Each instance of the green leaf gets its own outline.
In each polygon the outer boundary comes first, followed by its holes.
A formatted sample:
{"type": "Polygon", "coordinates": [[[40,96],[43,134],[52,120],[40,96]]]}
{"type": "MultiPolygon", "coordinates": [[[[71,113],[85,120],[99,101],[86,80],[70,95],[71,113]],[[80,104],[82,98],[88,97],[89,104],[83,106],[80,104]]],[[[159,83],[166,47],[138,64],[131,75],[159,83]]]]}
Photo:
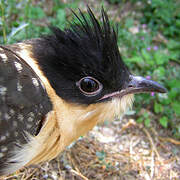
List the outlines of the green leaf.
{"type": "Polygon", "coordinates": [[[155,51],[154,58],[155,60],[157,65],[161,65],[167,62],[168,60],[168,56],[162,52],[161,51],[157,51],[156,53],[155,51]]]}
{"type": "Polygon", "coordinates": [[[174,112],[175,110],[176,115],[180,116],[180,103],[178,102],[174,102],[172,105],[174,112]]]}
{"type": "MultiPolygon", "coordinates": [[[[157,97],[158,95],[158,99],[160,103],[160,104],[165,105],[167,105],[171,103],[171,98],[170,98],[168,93],[163,94],[159,93],[158,93],[157,97]]],[[[162,107],[164,108],[164,106],[162,107]]],[[[164,109],[162,110],[164,111],[164,109]]]]}
{"type": "Polygon", "coordinates": [[[55,26],[58,26],[62,28],[62,30],[65,26],[66,20],[66,13],[65,9],[58,9],[56,16],[56,19],[53,19],[52,22],[55,26]]]}
{"type": "Polygon", "coordinates": [[[172,79],[172,80],[167,81],[168,86],[172,88],[173,87],[180,87],[180,80],[176,79],[172,79]]]}
{"type": "Polygon", "coordinates": [[[160,79],[164,78],[165,74],[165,70],[163,66],[159,66],[161,67],[156,68],[153,73],[154,76],[158,77],[158,79],[160,79]]]}
{"type": "Polygon", "coordinates": [[[137,119],[136,122],[138,123],[142,123],[143,122],[143,118],[141,117],[137,119]]]}
{"type": "Polygon", "coordinates": [[[162,118],[161,117],[159,121],[161,125],[165,128],[167,128],[168,124],[168,118],[164,116],[162,118]]]}
{"type": "Polygon", "coordinates": [[[176,26],[180,28],[180,19],[177,19],[176,24],[176,26]]]}
{"type": "Polygon", "coordinates": [[[135,57],[127,58],[128,63],[129,62],[135,63],[139,63],[143,62],[143,59],[139,56],[133,56],[135,57]]]}
{"type": "Polygon", "coordinates": [[[66,13],[64,9],[59,9],[57,12],[57,17],[60,22],[64,22],[66,19],[66,13]]]}
{"type": "Polygon", "coordinates": [[[179,49],[177,50],[169,50],[169,56],[168,54],[169,59],[171,59],[178,60],[178,59],[180,55],[179,49]]]}
{"type": "Polygon", "coordinates": [[[154,65],[154,62],[151,54],[145,50],[143,48],[141,51],[142,55],[146,62],[150,65],[154,65]]]}
{"type": "Polygon", "coordinates": [[[171,88],[171,89],[168,96],[172,99],[176,98],[178,93],[178,90],[174,88],[171,88]]]}
{"type": "Polygon", "coordinates": [[[7,38],[9,43],[10,39],[14,37],[17,33],[21,31],[29,25],[28,23],[22,23],[22,24],[15,28],[16,27],[12,28],[12,30],[10,34],[9,34],[7,38]]]}
{"type": "Polygon", "coordinates": [[[45,17],[45,14],[42,8],[38,7],[31,7],[29,10],[29,16],[28,14],[29,18],[34,19],[40,19],[45,17]]]}
{"type": "Polygon", "coordinates": [[[125,23],[125,27],[128,28],[132,27],[134,22],[135,21],[131,18],[128,18],[125,23]]]}
{"type": "MultiPolygon", "coordinates": [[[[171,39],[167,44],[168,49],[179,49],[180,47],[180,42],[175,40],[171,39]]],[[[180,20],[179,19],[179,21],[180,21],[180,20]]]]}
{"type": "Polygon", "coordinates": [[[148,111],[144,112],[144,115],[143,113],[144,118],[148,118],[149,116],[150,115],[146,112],[148,111]]]}
{"type": "Polygon", "coordinates": [[[145,119],[144,123],[146,127],[150,127],[150,119],[148,118],[146,119],[145,119]]]}
{"type": "Polygon", "coordinates": [[[159,113],[163,111],[163,106],[162,105],[157,103],[158,102],[155,102],[154,109],[155,113],[159,113]]]}

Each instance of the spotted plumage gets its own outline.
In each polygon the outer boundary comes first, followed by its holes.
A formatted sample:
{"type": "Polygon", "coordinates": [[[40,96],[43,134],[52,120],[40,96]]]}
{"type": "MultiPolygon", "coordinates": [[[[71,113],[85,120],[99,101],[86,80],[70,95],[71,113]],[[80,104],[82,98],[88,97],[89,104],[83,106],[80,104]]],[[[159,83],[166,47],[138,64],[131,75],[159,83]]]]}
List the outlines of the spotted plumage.
{"type": "Polygon", "coordinates": [[[21,147],[27,143],[26,133],[34,136],[38,134],[41,128],[44,119],[46,115],[52,108],[51,103],[44,88],[40,79],[39,78],[24,60],[19,57],[13,52],[10,51],[3,47],[1,47],[0,50],[0,175],[4,170],[4,169],[12,163],[13,164],[15,162],[11,162],[10,157],[12,157],[13,151],[21,147]]]}
{"type": "Polygon", "coordinates": [[[134,93],[155,91],[153,92],[166,92],[165,88],[153,81],[137,76],[133,76],[128,69],[123,61],[118,49],[117,40],[117,32],[110,24],[106,12],[102,8],[102,24],[97,20],[89,7],[87,17],[80,10],[80,15],[74,14],[80,24],[72,24],[69,29],[62,30],[58,28],[52,28],[52,34],[36,39],[27,40],[16,44],[4,46],[0,46],[0,176],[12,173],[24,166],[34,164],[53,159],[69,145],[80,136],[84,135],[89,131],[99,122],[106,120],[113,120],[115,116],[120,116],[132,105],[134,93]]]}

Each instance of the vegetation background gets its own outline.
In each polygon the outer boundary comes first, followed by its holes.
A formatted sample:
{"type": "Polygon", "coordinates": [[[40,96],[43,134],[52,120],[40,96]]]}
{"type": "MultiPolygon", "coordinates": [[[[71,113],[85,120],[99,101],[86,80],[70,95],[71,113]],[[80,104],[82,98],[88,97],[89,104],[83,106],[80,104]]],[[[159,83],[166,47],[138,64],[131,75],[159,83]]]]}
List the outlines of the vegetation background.
{"type": "MultiPolygon", "coordinates": [[[[157,137],[159,132],[166,138],[164,141],[177,145],[177,147],[170,147],[173,157],[176,157],[179,152],[180,126],[180,1],[176,0],[103,0],[91,0],[87,1],[73,0],[44,0],[40,1],[36,0],[0,0],[0,44],[5,44],[14,43],[23,40],[39,37],[44,34],[50,33],[48,26],[53,25],[63,29],[69,26],[69,21],[73,21],[74,17],[72,16],[71,9],[78,13],[78,8],[85,12],[87,3],[95,13],[97,17],[100,17],[100,8],[102,5],[106,9],[112,24],[118,24],[119,31],[118,38],[119,48],[124,60],[130,69],[135,74],[145,76],[150,79],[157,81],[165,86],[168,90],[168,94],[146,94],[136,95],[136,99],[133,108],[126,113],[126,119],[134,119],[136,126],[144,128],[149,131],[155,128],[157,133],[155,137],[157,137]]],[[[105,169],[111,167],[105,160],[108,155],[104,151],[97,148],[95,154],[101,164],[105,169]]],[[[75,173],[80,179],[86,178],[75,173]]],[[[155,178],[155,175],[152,177],[152,169],[149,177],[155,178]]],[[[91,175],[83,174],[92,179],[91,175]]],[[[86,142],[83,139],[82,144],[86,142]]],[[[180,163],[178,166],[180,172],[180,163]]],[[[108,124],[106,122],[103,127],[108,124]]],[[[176,163],[179,162],[176,158],[176,163]]],[[[111,177],[116,177],[112,175],[111,177]]]]}

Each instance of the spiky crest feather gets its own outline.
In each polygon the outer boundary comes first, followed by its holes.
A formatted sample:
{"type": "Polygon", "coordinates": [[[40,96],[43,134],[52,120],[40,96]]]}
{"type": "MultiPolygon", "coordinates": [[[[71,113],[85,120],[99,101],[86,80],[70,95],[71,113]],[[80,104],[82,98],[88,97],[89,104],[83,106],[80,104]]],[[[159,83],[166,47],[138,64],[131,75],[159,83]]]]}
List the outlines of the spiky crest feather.
{"type": "Polygon", "coordinates": [[[111,92],[122,89],[123,86],[128,77],[129,72],[121,58],[118,48],[117,41],[117,31],[111,26],[107,15],[103,8],[101,12],[102,20],[102,24],[97,20],[89,7],[88,8],[88,15],[86,16],[79,10],[80,15],[74,14],[80,24],[71,24],[69,29],[62,30],[56,27],[52,28],[53,34],[42,38],[36,41],[36,45],[34,45],[33,53],[45,75],[47,76],[52,86],[58,95],[67,101],[85,104],[95,103],[104,95],[111,92]],[[103,91],[96,96],[90,97],[86,97],[81,93],[76,85],[77,81],[86,76],[91,76],[93,77],[103,84],[103,91]]]}

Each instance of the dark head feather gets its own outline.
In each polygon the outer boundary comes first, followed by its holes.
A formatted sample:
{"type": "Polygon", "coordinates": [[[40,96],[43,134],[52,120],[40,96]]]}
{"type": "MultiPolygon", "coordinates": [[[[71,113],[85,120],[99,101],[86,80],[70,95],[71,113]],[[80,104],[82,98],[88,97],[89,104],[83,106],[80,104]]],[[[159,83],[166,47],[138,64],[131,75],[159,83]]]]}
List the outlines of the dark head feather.
{"type": "Polygon", "coordinates": [[[59,96],[68,101],[73,102],[81,103],[85,104],[96,103],[98,99],[107,93],[113,92],[122,88],[129,73],[125,65],[122,60],[118,49],[117,40],[117,31],[111,26],[107,14],[102,7],[102,24],[97,20],[94,15],[90,8],[88,6],[88,16],[86,16],[79,10],[79,15],[73,12],[73,13],[80,23],[71,24],[71,27],[68,29],[62,30],[58,28],[52,28],[53,34],[45,37],[39,40],[38,45],[33,49],[36,60],[37,59],[42,70],[49,80],[51,85],[59,96]],[[98,80],[103,86],[103,91],[95,96],[89,97],[83,95],[79,90],[76,84],[77,81],[86,76],[90,76],[98,80]]]}

